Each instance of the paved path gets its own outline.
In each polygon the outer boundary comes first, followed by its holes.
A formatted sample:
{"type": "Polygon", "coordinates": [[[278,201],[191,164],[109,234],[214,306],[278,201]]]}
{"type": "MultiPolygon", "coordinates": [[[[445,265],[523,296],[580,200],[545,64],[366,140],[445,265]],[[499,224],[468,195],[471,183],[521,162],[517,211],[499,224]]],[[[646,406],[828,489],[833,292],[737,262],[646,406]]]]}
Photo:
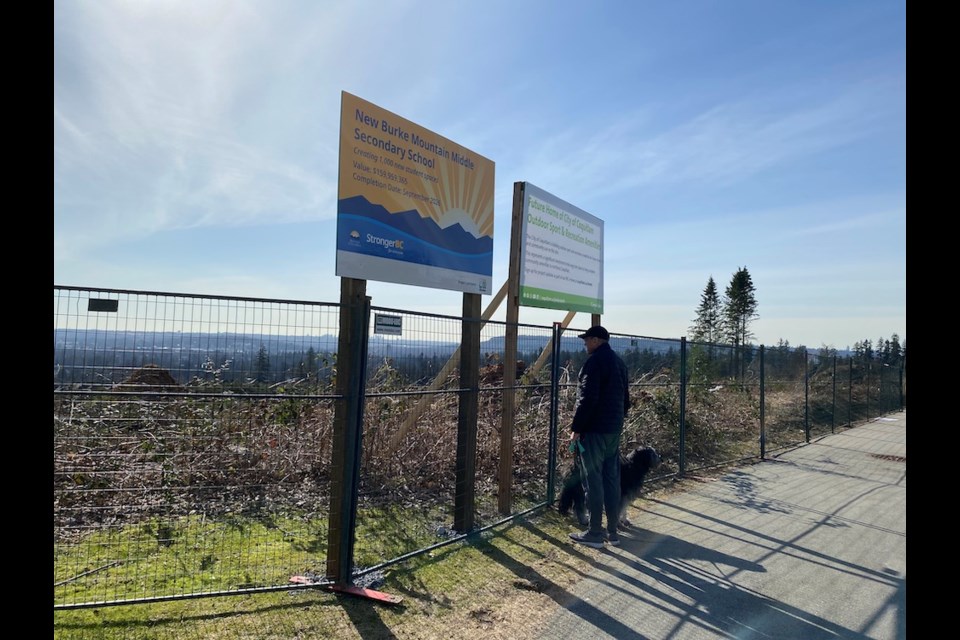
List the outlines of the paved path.
{"type": "Polygon", "coordinates": [[[906,412],[899,412],[824,438],[730,473],[664,500],[638,499],[633,517],[635,528],[623,537],[622,546],[598,551],[576,547],[596,558],[594,570],[573,589],[570,603],[550,616],[541,637],[545,639],[569,638],[664,639],[858,639],[897,640],[906,638],[906,412]]]}

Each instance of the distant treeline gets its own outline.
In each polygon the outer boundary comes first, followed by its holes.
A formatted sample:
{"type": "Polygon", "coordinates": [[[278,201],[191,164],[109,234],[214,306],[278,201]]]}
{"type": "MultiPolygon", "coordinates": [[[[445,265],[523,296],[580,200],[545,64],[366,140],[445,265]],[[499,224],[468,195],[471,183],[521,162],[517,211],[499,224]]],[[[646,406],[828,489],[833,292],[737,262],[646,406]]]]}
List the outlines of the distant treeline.
{"type": "MultiPolygon", "coordinates": [[[[192,334],[86,330],[56,330],[54,336],[54,385],[114,385],[129,382],[142,367],[165,370],[177,385],[251,385],[268,386],[286,382],[331,383],[336,371],[336,337],[255,336],[239,334],[192,334]]],[[[388,369],[397,381],[414,385],[432,381],[443,369],[459,345],[447,341],[385,340],[378,336],[368,345],[367,376],[372,378],[388,369]]],[[[681,371],[680,340],[615,337],[610,341],[634,375],[681,371]]],[[[742,376],[757,364],[758,346],[737,347],[690,342],[688,346],[688,367],[710,362],[710,376],[742,376]]],[[[807,367],[809,355],[805,347],[793,348],[783,341],[778,346],[765,348],[765,367],[769,373],[794,373],[807,367]]],[[[863,362],[877,362],[897,368],[906,355],[895,340],[893,349],[874,350],[867,340],[851,354],[839,355],[863,362]]],[[[560,365],[575,375],[587,355],[580,340],[570,333],[561,342],[560,365]]],[[[541,336],[519,336],[517,359],[523,362],[521,373],[539,359],[548,341],[541,336]]],[[[504,338],[498,336],[481,343],[482,367],[501,366],[504,338]]],[[[814,364],[837,355],[836,350],[823,350],[813,355],[814,364]]]]}

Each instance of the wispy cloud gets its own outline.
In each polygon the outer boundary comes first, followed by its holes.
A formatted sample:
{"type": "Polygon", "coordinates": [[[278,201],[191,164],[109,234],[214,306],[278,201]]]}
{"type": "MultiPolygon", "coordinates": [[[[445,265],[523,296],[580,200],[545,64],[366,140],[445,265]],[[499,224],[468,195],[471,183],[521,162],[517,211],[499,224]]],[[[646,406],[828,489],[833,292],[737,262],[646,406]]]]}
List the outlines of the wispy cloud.
{"type": "Polygon", "coordinates": [[[271,224],[333,218],[336,212],[336,93],[332,91],[329,106],[296,92],[295,70],[312,69],[333,58],[347,35],[338,27],[337,8],[288,7],[288,11],[263,13],[261,4],[232,1],[222,2],[57,4],[55,23],[54,132],[54,264],[64,264],[99,247],[173,229],[271,224]],[[291,34],[279,41],[276,33],[291,34]]]}
{"type": "Polygon", "coordinates": [[[876,212],[871,212],[824,223],[809,225],[801,225],[787,230],[786,234],[794,237],[823,235],[846,234],[850,232],[865,231],[874,232],[881,224],[883,229],[888,230],[892,227],[901,226],[905,232],[905,210],[885,210],[876,212]]]}
{"type": "Polygon", "coordinates": [[[750,99],[710,107],[664,130],[661,122],[668,114],[639,110],[599,130],[585,130],[579,125],[559,130],[555,135],[537,142],[523,162],[523,174],[538,176],[538,183],[548,181],[576,193],[590,193],[595,197],[653,186],[693,188],[730,186],[753,178],[767,170],[781,167],[839,148],[877,133],[889,119],[897,115],[897,105],[889,105],[888,91],[893,89],[882,82],[865,82],[816,101],[783,105],[775,109],[769,103],[783,100],[778,96],[754,96],[750,99]]]}

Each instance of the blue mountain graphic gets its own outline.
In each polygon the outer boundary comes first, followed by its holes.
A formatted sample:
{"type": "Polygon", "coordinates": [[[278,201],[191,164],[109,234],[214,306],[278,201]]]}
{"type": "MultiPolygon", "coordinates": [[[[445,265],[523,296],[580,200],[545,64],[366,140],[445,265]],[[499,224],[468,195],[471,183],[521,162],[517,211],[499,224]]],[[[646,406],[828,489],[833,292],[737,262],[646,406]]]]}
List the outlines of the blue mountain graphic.
{"type": "Polygon", "coordinates": [[[493,239],[487,235],[477,239],[459,224],[455,224],[443,230],[432,218],[424,218],[415,210],[392,213],[381,205],[370,203],[363,195],[339,200],[338,213],[367,217],[435,246],[466,255],[490,254],[493,250],[493,239]]]}

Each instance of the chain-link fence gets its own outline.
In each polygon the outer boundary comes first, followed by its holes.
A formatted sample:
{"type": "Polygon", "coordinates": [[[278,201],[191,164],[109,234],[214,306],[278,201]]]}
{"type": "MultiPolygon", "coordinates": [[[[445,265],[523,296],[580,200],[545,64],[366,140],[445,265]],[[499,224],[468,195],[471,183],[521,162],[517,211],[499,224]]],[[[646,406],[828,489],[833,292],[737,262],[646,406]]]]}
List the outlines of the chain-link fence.
{"type": "MultiPolygon", "coordinates": [[[[323,580],[332,537],[330,511],[335,412],[339,401],[337,357],[341,310],[339,304],[54,286],[54,607],[67,608],[298,588],[291,576],[323,580]]],[[[569,425],[575,403],[577,371],[587,356],[574,329],[482,322],[472,486],[458,484],[459,406],[468,389],[461,387],[459,348],[464,319],[392,309],[373,309],[376,327],[381,316],[403,331],[367,334],[361,448],[352,562],[356,577],[471,534],[453,528],[453,507],[469,493],[476,532],[551,502],[554,483],[571,462],[555,436],[569,425]],[[504,363],[509,331],[516,331],[516,363],[504,363]]],[[[663,460],[652,480],[758,456],[905,406],[903,367],[797,350],[703,344],[614,333],[610,342],[629,367],[634,404],[624,429],[624,450],[640,444],[656,447],[663,460]]]]}

